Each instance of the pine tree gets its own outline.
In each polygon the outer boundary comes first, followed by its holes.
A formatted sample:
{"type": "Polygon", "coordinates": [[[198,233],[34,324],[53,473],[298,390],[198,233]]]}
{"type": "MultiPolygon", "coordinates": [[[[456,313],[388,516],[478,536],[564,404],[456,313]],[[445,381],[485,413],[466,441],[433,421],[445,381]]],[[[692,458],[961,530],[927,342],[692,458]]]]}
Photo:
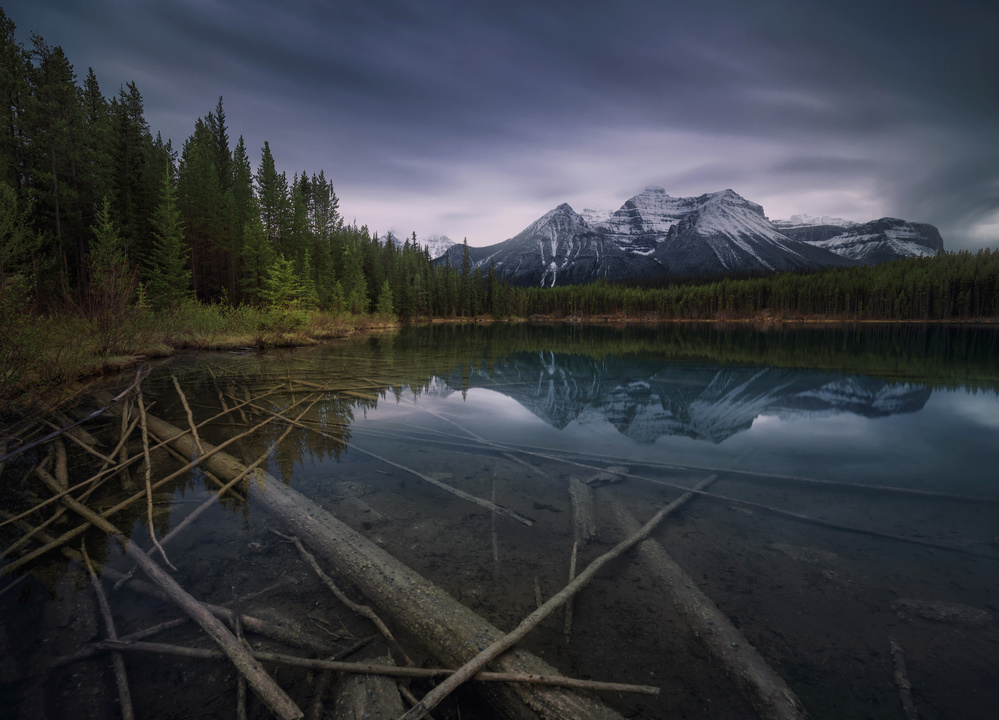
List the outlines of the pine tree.
{"type": "Polygon", "coordinates": [[[259,217],[254,216],[249,219],[243,230],[243,239],[244,251],[243,256],[244,270],[241,279],[241,290],[247,299],[253,302],[262,302],[266,276],[275,258],[275,252],[271,246],[259,217]]]}
{"type": "Polygon", "coordinates": [[[151,305],[157,309],[177,306],[190,296],[191,271],[188,267],[188,251],[185,245],[176,196],[169,172],[165,172],[160,203],[152,220],[154,238],[147,269],[146,295],[151,305]]]}
{"type": "Polygon", "coordinates": [[[20,206],[16,191],[7,182],[0,182],[0,291],[5,286],[8,274],[16,271],[21,263],[28,258],[37,245],[37,239],[31,228],[29,208],[20,206]]]}
{"type": "Polygon", "coordinates": [[[375,311],[377,315],[387,318],[393,316],[394,312],[393,295],[388,278],[382,284],[379,294],[377,306],[375,311]]]}
{"type": "Polygon", "coordinates": [[[138,274],[129,261],[124,241],[111,217],[110,202],[105,198],[97,217],[97,224],[92,228],[94,239],[88,259],[88,268],[91,281],[88,289],[87,302],[84,308],[95,324],[99,352],[103,354],[116,349],[122,338],[122,321],[126,309],[134,296],[138,281],[138,274]]]}
{"type": "Polygon", "coordinates": [[[320,300],[315,281],[314,272],[309,251],[306,250],[303,262],[303,267],[300,277],[300,301],[303,306],[311,309],[320,306],[320,300]]]}
{"type": "Polygon", "coordinates": [[[256,191],[262,223],[272,246],[279,250],[283,250],[281,232],[285,225],[289,204],[286,176],[277,173],[275,162],[268,143],[265,141],[262,151],[261,161],[255,174],[256,191]]]}
{"type": "Polygon", "coordinates": [[[278,255],[270,267],[264,282],[264,287],[261,294],[262,299],[269,305],[276,308],[293,308],[299,305],[301,294],[301,285],[298,277],[295,272],[293,262],[282,255],[278,255]]]}

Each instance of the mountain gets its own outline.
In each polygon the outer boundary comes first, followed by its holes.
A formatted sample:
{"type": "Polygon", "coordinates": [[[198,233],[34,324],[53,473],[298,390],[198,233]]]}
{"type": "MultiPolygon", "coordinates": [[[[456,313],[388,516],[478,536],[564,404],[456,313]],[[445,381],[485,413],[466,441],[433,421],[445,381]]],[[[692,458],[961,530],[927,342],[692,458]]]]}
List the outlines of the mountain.
{"type": "MultiPolygon", "coordinates": [[[[795,217],[772,224],[761,207],[729,189],[692,198],[671,198],[662,187],[649,187],[612,212],[585,209],[580,215],[567,204],[557,206],[509,240],[487,247],[468,249],[473,265],[487,267],[494,263],[496,272],[515,284],[548,286],[590,282],[597,279],[630,280],[646,278],[755,273],[846,266],[938,251],[943,246],[935,227],[886,219],[860,226],[838,218],[795,217]],[[821,224],[826,220],[843,224],[821,224]]],[[[462,248],[454,245],[439,260],[460,264],[462,248]]]]}
{"type": "Polygon", "coordinates": [[[782,225],[776,224],[786,236],[825,249],[861,264],[870,264],[892,260],[901,257],[918,257],[938,254],[943,248],[943,242],[938,230],[930,224],[915,223],[893,218],[882,218],[864,224],[850,223],[846,224],[782,225]]]}
{"type": "Polygon", "coordinates": [[[445,235],[431,235],[417,241],[422,245],[426,247],[429,251],[431,259],[437,259],[446,253],[448,249],[456,244],[455,242],[445,235]]]}
{"type": "MultiPolygon", "coordinates": [[[[419,245],[428,249],[431,259],[435,260],[445,254],[456,243],[446,236],[442,235],[430,235],[423,239],[416,239],[419,245]]],[[[391,234],[376,239],[383,244],[389,237],[397,248],[402,248],[408,238],[401,237],[391,234]]]]}

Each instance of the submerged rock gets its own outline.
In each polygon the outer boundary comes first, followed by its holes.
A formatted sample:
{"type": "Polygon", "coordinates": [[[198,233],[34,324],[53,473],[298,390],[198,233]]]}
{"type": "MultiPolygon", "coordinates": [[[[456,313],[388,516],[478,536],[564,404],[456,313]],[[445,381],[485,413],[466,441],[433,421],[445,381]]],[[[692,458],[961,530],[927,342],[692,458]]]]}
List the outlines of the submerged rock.
{"type": "Polygon", "coordinates": [[[989,612],[963,604],[943,601],[921,600],[909,598],[902,598],[892,602],[892,609],[904,620],[910,620],[914,616],[932,621],[972,628],[988,627],[993,621],[993,617],[989,612]]]}

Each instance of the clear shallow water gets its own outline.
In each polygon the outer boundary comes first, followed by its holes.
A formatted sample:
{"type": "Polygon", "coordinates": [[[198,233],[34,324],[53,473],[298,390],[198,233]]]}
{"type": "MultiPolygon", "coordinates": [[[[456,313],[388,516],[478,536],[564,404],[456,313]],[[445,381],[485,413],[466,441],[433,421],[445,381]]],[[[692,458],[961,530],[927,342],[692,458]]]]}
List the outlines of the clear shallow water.
{"type": "MultiPolygon", "coordinates": [[[[580,569],[623,537],[609,506],[620,502],[641,520],[709,473],[720,475],[709,491],[726,499],[699,497],[662,525],[654,536],[784,678],[815,718],[901,716],[889,645],[893,638],[905,649],[917,707],[923,717],[995,717],[999,672],[996,581],[999,574],[999,375],[995,330],[905,327],[757,332],[747,328],[616,328],[447,326],[266,355],[179,357],[156,369],[143,385],[154,414],[187,427],[170,375],[181,383],[200,422],[241,398],[269,392],[244,419],[237,410],[202,429],[202,436],[217,444],[293,404],[291,416],[318,399],[282,443],[266,463],[270,470],[504,630],[510,629],[535,607],[535,586],[546,599],[566,583],[573,535],[568,478],[586,479],[609,465],[627,466],[630,476],[596,490],[598,537],[580,551],[580,569]],[[418,477],[420,473],[534,519],[529,529],[441,491],[418,477]],[[931,497],[893,492],[890,488],[940,493],[931,497]]],[[[635,554],[609,566],[576,600],[572,636],[565,640],[561,615],[545,622],[524,644],[568,675],[662,686],[659,698],[607,694],[605,701],[629,717],[747,717],[746,701],[685,624],[635,554]]],[[[219,603],[289,575],[301,581],[294,588],[252,602],[255,613],[278,612],[321,636],[362,636],[372,632],[326,596],[292,550],[268,532],[272,521],[256,507],[233,500],[210,511],[167,547],[179,581],[198,597],[219,603]]],[[[104,630],[73,627],[86,591],[75,565],[52,555],[31,578],[0,598],[6,636],[3,647],[19,679],[3,686],[5,713],[16,718],[43,706],[51,717],[76,714],[81,704],[112,712],[114,696],[101,659],[75,664],[39,683],[39,663],[104,630]]],[[[128,657],[148,717],[204,717],[232,713],[233,675],[219,664],[128,657]],[[191,702],[174,695],[180,682],[191,702]]],[[[211,492],[197,470],[158,494],[157,535],[162,536],[211,492]]],[[[111,596],[124,632],[173,617],[173,611],[123,589],[111,596]]],[[[285,428],[276,421],[239,440],[228,450],[247,463],[262,454],[285,428]]],[[[17,510],[30,504],[12,483],[36,458],[24,458],[5,470],[5,505],[17,510]]],[[[278,678],[305,705],[316,686],[308,673],[282,670],[278,678]]],[[[475,695],[468,692],[437,716],[489,717],[475,695]]],[[[112,567],[128,569],[118,550],[88,535],[88,551],[112,567]]],[[[143,547],[149,547],[148,530],[138,509],[119,521],[143,547]]],[[[73,471],[86,478],[87,457],[70,447],[73,471]]],[[[186,644],[198,642],[190,627],[164,640],[186,644]]],[[[117,422],[93,429],[112,438],[117,422]]],[[[18,536],[6,527],[5,547],[18,536]]]]}

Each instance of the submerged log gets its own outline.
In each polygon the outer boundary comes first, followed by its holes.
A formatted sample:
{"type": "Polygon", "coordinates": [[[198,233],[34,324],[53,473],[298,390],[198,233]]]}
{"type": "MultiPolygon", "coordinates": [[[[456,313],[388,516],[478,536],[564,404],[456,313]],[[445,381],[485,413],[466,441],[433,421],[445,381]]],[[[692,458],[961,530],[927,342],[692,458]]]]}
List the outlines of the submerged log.
{"type": "MultiPolygon", "coordinates": [[[[401,716],[405,711],[400,694],[395,681],[385,676],[353,675],[342,675],[337,682],[334,691],[333,720],[388,720],[401,716]]],[[[392,665],[391,656],[373,661],[380,664],[392,665]]]]}
{"type": "MultiPolygon", "coordinates": [[[[719,662],[763,720],[802,720],[809,717],[799,699],[746,638],[700,589],[693,580],[666,552],[659,543],[652,539],[647,539],[637,546],[644,562],[663,583],[669,600],[710,652],[719,662]]],[[[620,505],[615,508],[618,521],[624,531],[630,533],[639,527],[638,521],[620,505]]]]}
{"type": "MultiPolygon", "coordinates": [[[[268,511],[322,558],[336,567],[340,576],[352,583],[395,622],[406,629],[443,663],[452,667],[464,664],[486,647],[504,637],[504,633],[432,583],[336,518],[332,514],[264,471],[257,469],[251,475],[250,492],[253,502],[268,511]]],[[[498,684],[479,688],[497,708],[507,716],[516,718],[534,715],[553,720],[584,720],[588,718],[621,719],[620,714],[588,694],[539,686],[498,684]]],[[[492,667],[502,672],[557,675],[556,669],[527,651],[512,649],[495,660],[492,667]]],[[[172,425],[149,414],[147,421],[152,432],[188,456],[197,451],[192,438],[172,425]]],[[[205,443],[202,465],[221,478],[233,477],[244,470],[243,463],[205,443]]]]}

